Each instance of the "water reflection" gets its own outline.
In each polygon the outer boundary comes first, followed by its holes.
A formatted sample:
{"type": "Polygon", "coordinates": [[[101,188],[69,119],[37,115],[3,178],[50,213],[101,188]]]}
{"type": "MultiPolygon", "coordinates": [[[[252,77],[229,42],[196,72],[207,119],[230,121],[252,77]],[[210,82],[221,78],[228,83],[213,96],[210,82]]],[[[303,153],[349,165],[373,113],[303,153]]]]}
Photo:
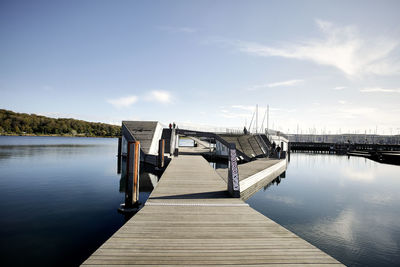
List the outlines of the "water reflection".
{"type": "Polygon", "coordinates": [[[283,173],[278,176],[268,184],[262,188],[264,189],[262,190],[266,191],[270,186],[274,185],[278,186],[281,182],[282,179],[286,178],[286,171],[283,172],[283,173]]]}
{"type": "MultiPolygon", "coordinates": [[[[139,169],[140,173],[139,174],[139,203],[144,204],[150,195],[152,191],[156,186],[161,176],[161,171],[156,171],[154,167],[143,163],[141,163],[139,169]]],[[[127,175],[126,174],[126,157],[121,157],[121,172],[119,184],[119,193],[125,193],[126,179],[127,175]]]]}
{"type": "Polygon", "coordinates": [[[116,174],[115,157],[117,150],[117,139],[87,138],[31,137],[0,137],[0,209],[2,213],[0,221],[0,235],[2,239],[0,246],[2,253],[2,266],[78,266],[119,228],[124,224],[124,218],[114,210],[123,200],[122,194],[118,194],[119,178],[116,174]]]}
{"type": "Polygon", "coordinates": [[[37,155],[43,154],[56,156],[58,154],[62,153],[68,155],[77,155],[83,153],[89,153],[92,151],[88,148],[94,147],[99,145],[91,144],[86,145],[80,144],[53,144],[51,145],[10,145],[6,146],[4,145],[0,145],[0,160],[5,160],[16,157],[33,157],[37,155]]]}
{"type": "Polygon", "coordinates": [[[285,180],[281,177],[254,195],[247,201],[251,206],[339,260],[347,265],[356,266],[400,266],[400,197],[398,193],[400,191],[399,166],[381,164],[364,158],[360,158],[332,155],[300,154],[292,153],[285,180]]]}

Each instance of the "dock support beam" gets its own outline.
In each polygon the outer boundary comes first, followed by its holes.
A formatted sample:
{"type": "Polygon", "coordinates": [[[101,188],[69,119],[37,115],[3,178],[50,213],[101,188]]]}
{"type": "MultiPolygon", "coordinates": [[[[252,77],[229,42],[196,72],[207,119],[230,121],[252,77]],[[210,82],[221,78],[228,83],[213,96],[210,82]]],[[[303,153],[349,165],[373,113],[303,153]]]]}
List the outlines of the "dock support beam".
{"type": "Polygon", "coordinates": [[[139,204],[139,178],[140,156],[140,141],[134,142],[128,142],[126,171],[125,192],[125,203],[121,204],[120,211],[125,212],[132,212],[137,211],[139,204]]]}
{"type": "Polygon", "coordinates": [[[160,139],[159,141],[158,158],[158,166],[159,168],[163,168],[164,166],[164,153],[165,145],[165,141],[164,139],[160,139]]]}
{"type": "Polygon", "coordinates": [[[229,144],[228,163],[228,183],[227,188],[228,186],[228,191],[231,195],[232,197],[239,198],[240,196],[239,176],[237,162],[236,150],[236,146],[233,142],[229,144]]]}

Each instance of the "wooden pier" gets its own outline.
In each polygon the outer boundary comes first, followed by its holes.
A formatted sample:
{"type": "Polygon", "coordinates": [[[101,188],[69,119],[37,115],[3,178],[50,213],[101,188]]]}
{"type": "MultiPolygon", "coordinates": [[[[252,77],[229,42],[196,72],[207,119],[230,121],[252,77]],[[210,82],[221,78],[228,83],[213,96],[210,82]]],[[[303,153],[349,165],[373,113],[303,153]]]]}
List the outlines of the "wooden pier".
{"type": "Polygon", "coordinates": [[[223,266],[237,265],[244,266],[324,266],[341,265],[338,261],[268,218],[254,210],[239,198],[231,198],[227,192],[226,182],[212,169],[207,161],[202,156],[181,155],[173,158],[153,192],[143,208],[84,262],[82,266],[108,266],[113,265],[136,266],[175,266],[179,265],[192,266],[214,265],[223,266]]]}

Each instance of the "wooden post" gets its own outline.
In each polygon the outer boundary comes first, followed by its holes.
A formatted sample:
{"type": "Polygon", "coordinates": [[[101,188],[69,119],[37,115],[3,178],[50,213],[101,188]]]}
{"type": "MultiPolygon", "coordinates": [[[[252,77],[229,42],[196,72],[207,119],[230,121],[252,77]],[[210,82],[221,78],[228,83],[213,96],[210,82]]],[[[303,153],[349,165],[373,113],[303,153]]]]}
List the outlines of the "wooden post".
{"type": "Polygon", "coordinates": [[[164,166],[164,153],[165,145],[165,141],[164,139],[160,139],[159,141],[158,158],[158,166],[159,168],[163,168],[164,166]]]}
{"type": "Polygon", "coordinates": [[[120,174],[121,172],[121,167],[122,161],[121,163],[122,153],[122,137],[119,137],[118,140],[118,146],[117,163],[117,174],[120,174]]]}
{"type": "Polygon", "coordinates": [[[126,163],[127,169],[126,174],[127,176],[125,190],[125,209],[129,209],[134,207],[138,205],[139,195],[139,178],[140,156],[140,141],[134,142],[128,142],[128,152],[127,165],[126,163]]]}
{"type": "Polygon", "coordinates": [[[228,160],[228,191],[231,195],[233,197],[238,198],[240,197],[240,193],[239,176],[237,163],[236,156],[236,146],[234,143],[230,143],[229,145],[228,160]]]}

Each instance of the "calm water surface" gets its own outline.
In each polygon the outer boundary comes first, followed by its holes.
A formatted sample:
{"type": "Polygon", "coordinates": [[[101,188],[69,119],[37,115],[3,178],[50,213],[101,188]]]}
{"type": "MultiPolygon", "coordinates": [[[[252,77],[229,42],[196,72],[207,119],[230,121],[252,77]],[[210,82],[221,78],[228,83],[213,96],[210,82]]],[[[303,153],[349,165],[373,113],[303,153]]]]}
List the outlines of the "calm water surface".
{"type": "Polygon", "coordinates": [[[247,201],[252,207],[334,257],[343,263],[350,266],[400,266],[400,166],[386,165],[358,157],[314,154],[299,154],[291,154],[291,160],[284,178],[276,180],[272,185],[258,192],[247,201]]]}
{"type": "MultiPolygon", "coordinates": [[[[8,137],[0,136],[0,209],[2,213],[0,220],[0,228],[1,242],[0,246],[2,266],[75,266],[81,263],[118,229],[125,223],[125,217],[117,212],[118,205],[124,201],[123,190],[124,184],[116,173],[117,166],[116,161],[117,139],[99,138],[37,137],[8,137]]],[[[148,197],[149,192],[141,192],[140,197],[143,202],[148,197]]]]}

